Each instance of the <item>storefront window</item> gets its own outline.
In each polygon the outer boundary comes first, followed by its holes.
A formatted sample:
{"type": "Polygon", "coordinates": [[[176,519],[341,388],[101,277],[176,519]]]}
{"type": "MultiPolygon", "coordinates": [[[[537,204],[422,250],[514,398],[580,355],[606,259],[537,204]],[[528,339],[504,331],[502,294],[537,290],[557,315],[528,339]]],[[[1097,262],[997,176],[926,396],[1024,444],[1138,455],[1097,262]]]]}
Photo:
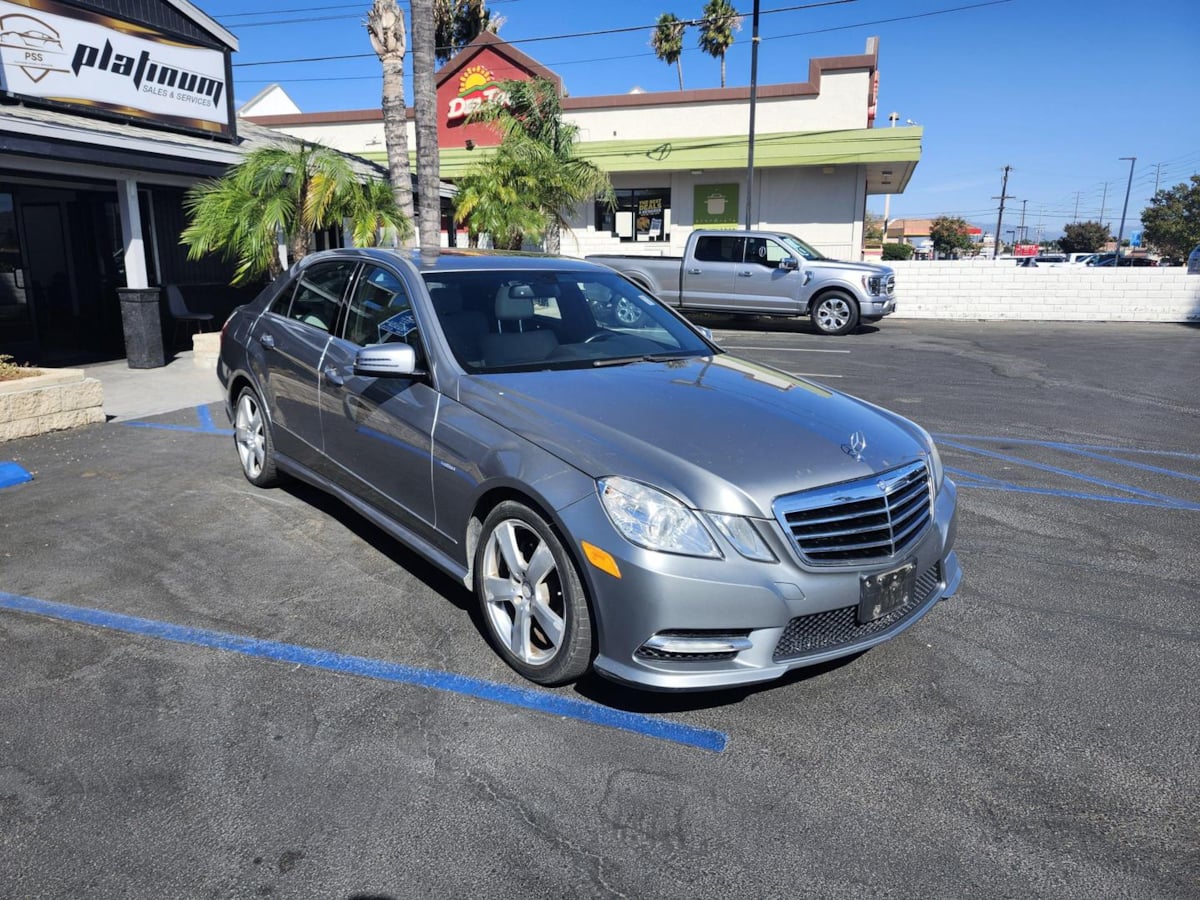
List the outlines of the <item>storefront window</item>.
{"type": "Polygon", "coordinates": [[[24,270],[12,193],[0,192],[0,322],[27,322],[30,318],[25,282],[28,273],[24,270]]]}
{"type": "Polygon", "coordinates": [[[651,242],[670,241],[670,188],[649,188],[645,189],[617,189],[615,207],[602,203],[596,203],[596,231],[609,233],[623,241],[632,242],[651,242]]]}

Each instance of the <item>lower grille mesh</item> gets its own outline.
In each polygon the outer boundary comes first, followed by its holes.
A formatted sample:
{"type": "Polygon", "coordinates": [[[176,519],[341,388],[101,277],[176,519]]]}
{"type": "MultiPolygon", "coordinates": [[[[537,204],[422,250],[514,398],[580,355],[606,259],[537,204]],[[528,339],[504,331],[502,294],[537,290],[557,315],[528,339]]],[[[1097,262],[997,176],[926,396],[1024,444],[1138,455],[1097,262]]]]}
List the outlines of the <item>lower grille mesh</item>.
{"type": "Polygon", "coordinates": [[[794,618],[786,626],[773,654],[775,661],[787,660],[857,642],[884,631],[913,614],[937,591],[941,581],[940,562],[926,570],[917,578],[912,599],[908,604],[891,611],[877,620],[861,625],[857,622],[857,606],[852,606],[794,618]]]}

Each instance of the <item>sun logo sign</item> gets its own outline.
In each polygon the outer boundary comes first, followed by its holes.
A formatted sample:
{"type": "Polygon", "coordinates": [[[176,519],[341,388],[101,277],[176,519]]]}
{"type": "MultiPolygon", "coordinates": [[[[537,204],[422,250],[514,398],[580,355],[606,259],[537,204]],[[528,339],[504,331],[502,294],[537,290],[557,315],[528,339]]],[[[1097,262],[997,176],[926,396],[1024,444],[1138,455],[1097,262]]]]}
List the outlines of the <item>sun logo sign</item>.
{"type": "Polygon", "coordinates": [[[484,103],[492,100],[507,105],[508,97],[499,87],[492,72],[482,65],[475,65],[467,68],[459,79],[459,95],[451,100],[448,106],[447,121],[452,122],[464,119],[484,103]]]}

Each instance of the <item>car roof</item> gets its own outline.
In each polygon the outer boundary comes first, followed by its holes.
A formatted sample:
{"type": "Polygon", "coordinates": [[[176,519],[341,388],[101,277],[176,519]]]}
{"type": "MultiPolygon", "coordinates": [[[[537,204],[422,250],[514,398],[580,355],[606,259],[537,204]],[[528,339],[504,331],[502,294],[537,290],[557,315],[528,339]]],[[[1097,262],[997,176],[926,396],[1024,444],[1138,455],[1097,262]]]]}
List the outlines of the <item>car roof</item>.
{"type": "Polygon", "coordinates": [[[418,249],[366,248],[341,248],[307,254],[303,261],[306,266],[323,259],[352,258],[392,263],[407,262],[423,274],[429,272],[468,271],[527,271],[531,270],[608,272],[607,267],[576,258],[515,251],[501,251],[442,249],[436,260],[427,260],[418,249]]]}

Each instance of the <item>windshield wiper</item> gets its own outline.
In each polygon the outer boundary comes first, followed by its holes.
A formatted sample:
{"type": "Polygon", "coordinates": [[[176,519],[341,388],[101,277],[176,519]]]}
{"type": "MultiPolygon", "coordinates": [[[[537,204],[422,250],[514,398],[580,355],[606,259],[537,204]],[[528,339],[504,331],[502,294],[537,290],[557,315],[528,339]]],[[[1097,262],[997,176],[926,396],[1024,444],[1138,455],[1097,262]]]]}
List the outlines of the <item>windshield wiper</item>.
{"type": "Polygon", "coordinates": [[[592,361],[592,367],[620,366],[641,362],[667,362],[680,361],[694,358],[696,354],[692,353],[682,354],[668,353],[664,354],[646,354],[606,359],[597,359],[592,361]]]}

